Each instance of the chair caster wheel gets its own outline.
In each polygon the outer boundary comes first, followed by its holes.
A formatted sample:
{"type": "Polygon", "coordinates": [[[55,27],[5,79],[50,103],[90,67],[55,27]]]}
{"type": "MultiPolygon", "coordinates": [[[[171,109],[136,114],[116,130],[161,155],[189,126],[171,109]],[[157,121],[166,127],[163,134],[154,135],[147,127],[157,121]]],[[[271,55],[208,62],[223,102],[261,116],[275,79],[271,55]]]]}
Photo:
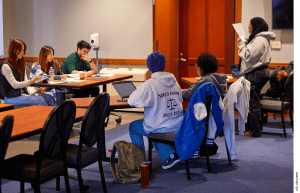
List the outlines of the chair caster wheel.
{"type": "Polygon", "coordinates": [[[121,118],[117,118],[119,119],[116,119],[116,121],[119,125],[121,122],[121,118]]]}

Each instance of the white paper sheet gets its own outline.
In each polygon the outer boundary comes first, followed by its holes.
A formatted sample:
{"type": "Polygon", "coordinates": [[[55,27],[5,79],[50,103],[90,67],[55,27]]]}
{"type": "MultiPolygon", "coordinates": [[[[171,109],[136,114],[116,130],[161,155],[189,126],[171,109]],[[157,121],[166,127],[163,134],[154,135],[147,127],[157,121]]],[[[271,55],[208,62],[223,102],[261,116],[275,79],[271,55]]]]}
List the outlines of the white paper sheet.
{"type": "Polygon", "coordinates": [[[100,76],[115,76],[115,74],[111,73],[100,73],[100,76]]]}
{"type": "Polygon", "coordinates": [[[242,40],[244,43],[246,41],[245,36],[245,34],[241,23],[236,23],[238,24],[232,24],[235,30],[238,34],[239,36],[242,40]]]}

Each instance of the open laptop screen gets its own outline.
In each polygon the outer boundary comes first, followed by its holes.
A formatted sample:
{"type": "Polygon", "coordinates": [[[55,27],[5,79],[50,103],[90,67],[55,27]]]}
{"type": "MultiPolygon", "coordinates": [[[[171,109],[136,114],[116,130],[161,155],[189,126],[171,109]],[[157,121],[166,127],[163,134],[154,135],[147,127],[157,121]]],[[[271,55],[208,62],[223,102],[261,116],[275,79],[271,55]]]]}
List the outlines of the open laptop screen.
{"type": "Polygon", "coordinates": [[[122,81],[118,82],[113,82],[112,84],[122,99],[123,98],[128,98],[131,94],[132,92],[136,90],[136,88],[132,82],[130,81],[122,81]]]}
{"type": "Polygon", "coordinates": [[[233,77],[236,76],[240,76],[240,73],[238,69],[238,65],[230,65],[231,71],[233,77]]]}

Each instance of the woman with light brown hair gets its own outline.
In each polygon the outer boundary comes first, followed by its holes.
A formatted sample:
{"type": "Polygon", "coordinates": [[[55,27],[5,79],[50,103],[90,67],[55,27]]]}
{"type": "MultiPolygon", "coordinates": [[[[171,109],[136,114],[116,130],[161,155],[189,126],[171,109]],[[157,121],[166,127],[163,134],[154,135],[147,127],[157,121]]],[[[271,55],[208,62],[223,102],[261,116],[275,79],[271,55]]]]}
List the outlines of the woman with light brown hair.
{"type": "MultiPolygon", "coordinates": [[[[61,67],[58,61],[59,60],[57,60],[53,58],[54,54],[54,50],[52,47],[48,46],[43,46],[40,51],[39,56],[39,57],[35,63],[33,63],[29,77],[29,79],[31,79],[37,75],[44,75],[49,74],[49,69],[52,67],[54,70],[54,80],[66,79],[68,75],[60,75],[61,71],[61,67]]],[[[48,89],[45,87],[41,87],[35,90],[40,94],[38,95],[50,95],[54,103],[57,104],[61,101],[60,98],[60,93],[58,93],[53,89],[48,89]]]]}
{"type": "Polygon", "coordinates": [[[9,48],[9,57],[4,62],[0,64],[0,90],[1,94],[4,98],[5,104],[13,104],[15,108],[22,106],[38,105],[45,106],[50,105],[44,96],[35,96],[35,88],[28,86],[42,79],[40,75],[35,76],[30,80],[28,80],[25,71],[26,63],[23,57],[26,51],[26,46],[25,42],[19,39],[15,39],[11,41],[9,48]]]}

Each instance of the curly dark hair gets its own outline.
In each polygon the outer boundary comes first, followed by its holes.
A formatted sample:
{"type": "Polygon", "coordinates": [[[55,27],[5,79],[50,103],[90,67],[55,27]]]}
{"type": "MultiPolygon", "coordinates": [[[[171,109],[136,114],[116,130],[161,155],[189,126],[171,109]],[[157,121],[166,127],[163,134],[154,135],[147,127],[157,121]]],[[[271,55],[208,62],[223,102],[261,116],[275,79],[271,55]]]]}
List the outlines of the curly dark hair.
{"type": "Polygon", "coordinates": [[[205,75],[209,73],[213,73],[217,71],[218,69],[218,61],[216,57],[212,54],[208,52],[206,53],[202,53],[198,58],[196,61],[197,66],[201,68],[204,71],[200,72],[204,74],[201,75],[205,75]]]}

